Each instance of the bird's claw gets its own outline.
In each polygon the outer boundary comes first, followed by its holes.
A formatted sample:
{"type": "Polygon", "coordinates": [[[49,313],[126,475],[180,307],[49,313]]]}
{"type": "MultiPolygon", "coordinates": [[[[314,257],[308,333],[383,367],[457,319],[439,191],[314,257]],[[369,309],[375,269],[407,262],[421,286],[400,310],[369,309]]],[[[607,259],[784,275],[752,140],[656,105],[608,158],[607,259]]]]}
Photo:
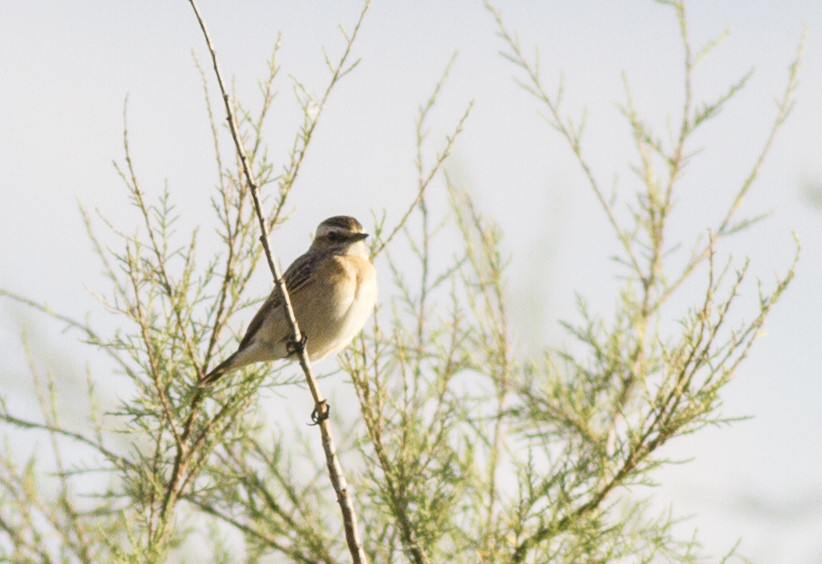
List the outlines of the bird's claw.
{"type": "Polygon", "coordinates": [[[288,340],[286,344],[287,351],[289,356],[296,354],[298,355],[302,353],[305,349],[307,345],[308,338],[306,334],[302,333],[300,340],[293,339],[293,337],[288,340]]]}
{"type": "Polygon", "coordinates": [[[322,422],[328,419],[330,415],[330,406],[325,400],[321,400],[323,401],[318,402],[311,414],[312,426],[317,425],[322,422]]]}

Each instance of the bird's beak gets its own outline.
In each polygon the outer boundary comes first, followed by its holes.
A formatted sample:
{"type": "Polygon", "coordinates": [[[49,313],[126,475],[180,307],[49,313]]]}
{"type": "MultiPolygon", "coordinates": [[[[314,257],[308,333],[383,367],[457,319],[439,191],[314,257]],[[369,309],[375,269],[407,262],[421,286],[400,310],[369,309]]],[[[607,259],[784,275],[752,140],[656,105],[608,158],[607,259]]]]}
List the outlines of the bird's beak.
{"type": "Polygon", "coordinates": [[[351,236],[350,241],[355,242],[363,240],[369,236],[369,234],[365,233],[359,233],[351,236]]]}

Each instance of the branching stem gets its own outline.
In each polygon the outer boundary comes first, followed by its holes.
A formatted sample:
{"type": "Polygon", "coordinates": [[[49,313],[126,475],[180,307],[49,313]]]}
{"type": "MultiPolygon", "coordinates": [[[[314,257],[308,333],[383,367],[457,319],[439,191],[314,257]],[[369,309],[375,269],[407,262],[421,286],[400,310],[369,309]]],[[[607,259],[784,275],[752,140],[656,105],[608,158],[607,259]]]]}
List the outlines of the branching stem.
{"type": "MultiPolygon", "coordinates": [[[[293,342],[302,342],[302,336],[295,316],[290,298],[279,268],[274,260],[268,241],[268,230],[259,199],[258,188],[241,137],[234,110],[221,73],[216,53],[204,20],[201,15],[195,0],[189,0],[204,36],[213,63],[213,67],[223,100],[231,133],[247,184],[250,190],[261,232],[260,238],[269,268],[274,278],[275,284],[283,299],[283,308],[291,327],[293,342]]],[[[319,416],[319,426],[330,477],[343,517],[347,543],[354,563],[359,564],[367,562],[360,538],[356,516],[342,471],[327,416],[328,407],[322,395],[311,367],[310,361],[304,347],[297,350],[300,364],[315,403],[315,409],[319,416]]],[[[369,4],[367,0],[364,8],[348,42],[342,61],[332,79],[332,86],[341,76],[343,66],[369,4]]],[[[302,161],[315,121],[306,136],[297,164],[288,181],[292,182],[302,161]]],[[[321,110],[331,90],[330,86],[318,110],[321,110]]]]}

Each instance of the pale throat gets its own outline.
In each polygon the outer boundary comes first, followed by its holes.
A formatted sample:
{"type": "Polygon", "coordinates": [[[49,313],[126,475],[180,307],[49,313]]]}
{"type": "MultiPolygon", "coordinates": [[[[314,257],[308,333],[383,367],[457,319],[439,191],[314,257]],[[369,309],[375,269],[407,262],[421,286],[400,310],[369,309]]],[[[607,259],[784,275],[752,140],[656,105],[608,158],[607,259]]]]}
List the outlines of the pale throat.
{"type": "Polygon", "coordinates": [[[345,254],[349,256],[362,258],[369,259],[369,255],[368,248],[363,241],[357,241],[357,242],[349,246],[345,253],[345,254]]]}

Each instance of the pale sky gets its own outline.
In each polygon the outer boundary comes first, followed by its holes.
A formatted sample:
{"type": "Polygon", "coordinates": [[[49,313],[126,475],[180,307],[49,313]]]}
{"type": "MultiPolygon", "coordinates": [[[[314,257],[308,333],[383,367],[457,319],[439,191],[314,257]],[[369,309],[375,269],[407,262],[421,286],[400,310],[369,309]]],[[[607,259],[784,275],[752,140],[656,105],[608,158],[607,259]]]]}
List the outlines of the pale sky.
{"type": "MultiPolygon", "coordinates": [[[[696,47],[730,27],[731,35],[698,70],[693,82],[697,100],[712,100],[753,66],[750,84],[697,139],[704,151],[693,163],[680,193],[670,236],[688,243],[715,223],[753,163],[769,129],[804,23],[809,31],[795,107],[741,212],[749,217],[773,210],[770,218],[723,247],[739,259],[751,256],[751,271],[769,283],[790,264],[795,230],[804,245],[796,279],[766,325],[766,333],[725,393],[723,414],[755,418],[674,442],[669,455],[695,461],[660,472],[659,500],[673,502],[678,515],[695,515],[684,527],[697,527],[708,549],[720,555],[742,537],[740,553],[755,562],[770,564],[822,564],[822,211],[803,198],[802,185],[822,186],[822,3],[817,0],[745,1],[696,0],[688,5],[690,32],[696,47]]],[[[501,222],[512,261],[508,275],[514,327],[523,351],[566,342],[558,320],[575,320],[575,291],[589,298],[596,309],[607,312],[616,299],[615,267],[607,258],[617,250],[606,220],[565,144],[537,115],[537,105],[511,78],[516,70],[497,54],[503,46],[481,1],[405,2],[374,0],[354,50],[362,64],[333,94],[293,194],[293,219],[273,237],[274,250],[285,265],[298,255],[321,218],[344,213],[370,221],[370,209],[396,219],[414,194],[414,118],[454,51],[460,52],[440,102],[430,118],[429,160],[472,99],[476,104],[449,166],[473,190],[481,209],[501,222]]],[[[101,211],[119,225],[137,225],[111,161],[122,161],[122,111],[126,94],[132,152],[143,187],[155,196],[166,183],[184,215],[180,227],[195,225],[208,208],[215,167],[200,78],[190,51],[207,63],[202,37],[187,1],[146,0],[139,2],[76,0],[72,2],[0,2],[0,286],[27,295],[71,316],[99,315],[100,307],[84,287],[106,288],[82,225],[76,202],[101,211]]],[[[560,71],[564,74],[566,109],[575,118],[588,107],[586,153],[600,182],[608,187],[616,175],[624,194],[633,186],[626,162],[635,162],[627,126],[614,104],[624,102],[623,71],[630,83],[637,108],[663,133],[668,114],[676,123],[681,102],[682,51],[674,12],[649,0],[556,2],[496,2],[529,53],[539,44],[545,83],[556,86],[560,71]]],[[[263,78],[278,30],[282,35],[280,90],[267,131],[272,156],[281,162],[298,120],[289,74],[319,95],[326,82],[321,46],[335,59],[342,44],[337,24],[350,28],[359,14],[359,2],[243,2],[200,2],[225,72],[235,76],[238,97],[256,109],[258,80],[263,78]]],[[[77,345],[75,336],[25,310],[1,302],[0,361],[4,389],[17,390],[26,371],[19,336],[23,324],[72,362],[60,369],[79,371],[95,352],[77,345]]],[[[259,294],[265,293],[268,282],[260,277],[259,294]]],[[[386,264],[377,264],[387,281],[386,264]]]]}

